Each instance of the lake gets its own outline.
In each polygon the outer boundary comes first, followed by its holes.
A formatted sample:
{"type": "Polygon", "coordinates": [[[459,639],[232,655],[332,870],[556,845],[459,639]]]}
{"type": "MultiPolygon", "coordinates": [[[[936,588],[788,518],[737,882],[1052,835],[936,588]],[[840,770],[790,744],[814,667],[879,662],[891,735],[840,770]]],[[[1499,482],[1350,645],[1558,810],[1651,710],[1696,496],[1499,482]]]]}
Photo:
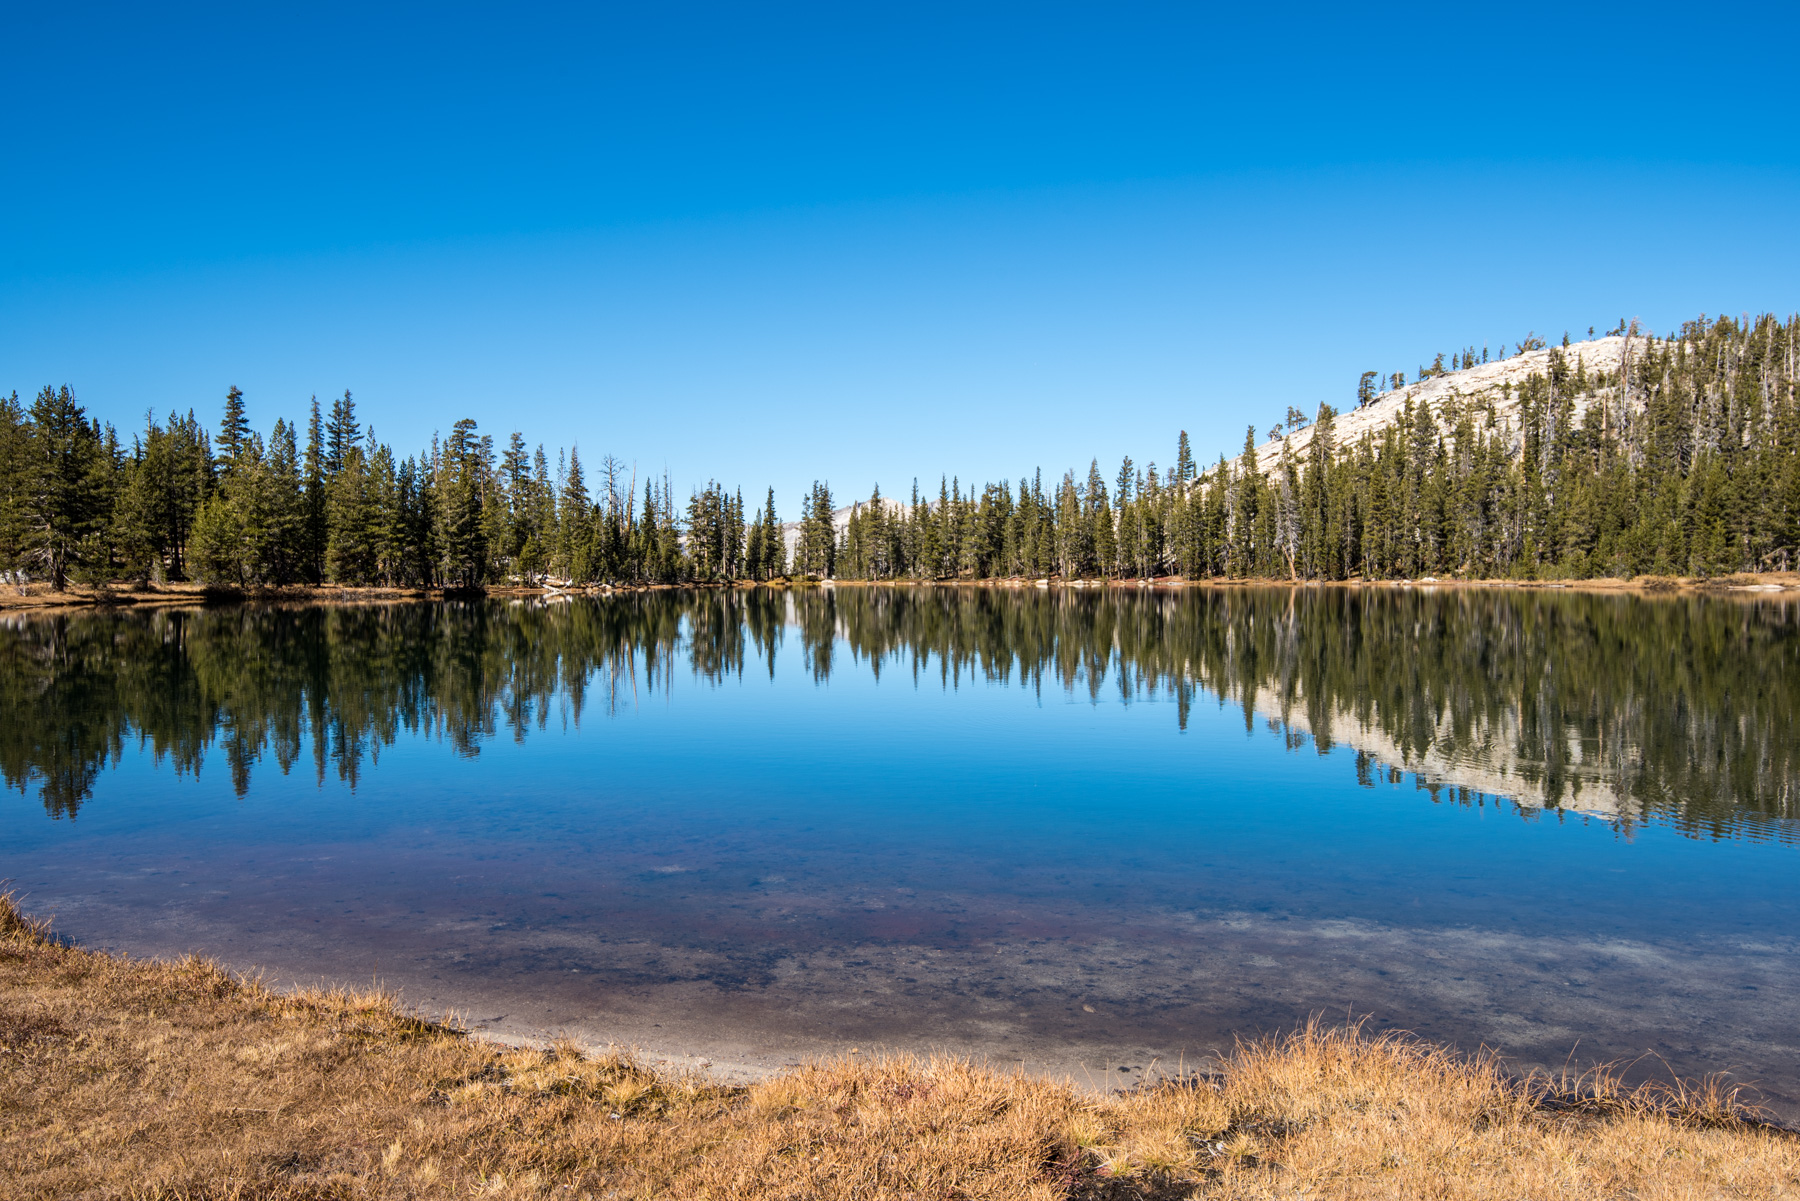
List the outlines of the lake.
{"type": "Polygon", "coordinates": [[[1027,589],[842,587],[643,593],[590,598],[207,608],[7,617],[0,626],[0,771],[10,790],[0,825],[0,874],[70,939],[140,954],[205,953],[285,983],[381,981],[413,1003],[497,1032],[615,1041],[738,1076],[826,1052],[944,1049],[1117,1087],[1320,1014],[1507,1053],[1522,1067],[1630,1058],[1651,1074],[1731,1072],[1786,1116],[1800,1115],[1800,617],[1793,599],[1414,588],[1027,589]]]}

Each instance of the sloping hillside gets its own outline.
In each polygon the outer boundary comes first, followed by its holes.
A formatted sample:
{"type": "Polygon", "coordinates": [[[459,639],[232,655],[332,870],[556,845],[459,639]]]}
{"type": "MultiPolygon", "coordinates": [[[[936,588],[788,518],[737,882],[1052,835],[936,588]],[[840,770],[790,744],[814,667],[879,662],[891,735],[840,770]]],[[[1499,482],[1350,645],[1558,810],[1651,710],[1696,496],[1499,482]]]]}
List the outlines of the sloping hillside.
{"type": "MultiPolygon", "coordinates": [[[[1699,318],[1668,339],[1620,335],[1522,352],[1503,360],[1441,371],[1333,415],[1330,455],[1320,455],[1323,430],[1290,408],[1289,428],[1248,449],[1259,470],[1246,472],[1237,453],[1214,466],[1190,457],[1185,437],[1171,470],[1080,468],[1087,455],[1071,455],[1075,470],[1010,488],[1000,485],[951,497],[945,513],[932,507],[866,526],[837,508],[836,528],[852,527],[835,572],[848,578],[1116,577],[1402,579],[1429,576],[1521,578],[1665,575],[1709,577],[1747,571],[1786,572],[1800,561],[1800,314],[1784,321],[1766,313],[1757,319],[1699,318]]],[[[801,542],[814,566],[827,560],[823,529],[801,542]]],[[[822,514],[829,501],[816,491],[810,503],[822,514]]]]}
{"type": "MultiPolygon", "coordinates": [[[[1552,349],[1546,348],[1432,377],[1382,394],[1369,404],[1340,413],[1335,420],[1335,440],[1339,447],[1357,442],[1366,434],[1377,434],[1400,420],[1409,403],[1429,405],[1440,421],[1453,401],[1457,405],[1492,400],[1502,432],[1518,436],[1518,387],[1531,376],[1549,373],[1552,349]]],[[[1611,336],[1571,344],[1561,350],[1571,372],[1583,367],[1589,375],[1618,373],[1626,356],[1627,337],[1611,336]]],[[[1304,458],[1311,446],[1315,427],[1311,426],[1261,444],[1257,453],[1259,469],[1268,472],[1279,462],[1284,440],[1293,455],[1304,458]]],[[[1578,422],[1597,395],[1591,392],[1575,397],[1575,415],[1578,422]]],[[[1646,340],[1641,335],[1631,339],[1634,354],[1642,352],[1646,340]]]]}
{"type": "MultiPolygon", "coordinates": [[[[1335,441],[1338,447],[1352,445],[1368,434],[1379,436],[1384,429],[1402,419],[1409,403],[1429,405],[1440,421],[1449,407],[1491,401],[1502,436],[1516,443],[1520,435],[1518,388],[1531,376],[1549,373],[1553,349],[1561,351],[1571,373],[1583,368],[1589,376],[1617,374],[1626,356],[1627,337],[1609,336],[1570,344],[1567,348],[1549,348],[1522,352],[1512,357],[1442,374],[1378,395],[1370,404],[1339,413],[1335,420],[1335,441]]],[[[1267,474],[1279,463],[1284,443],[1296,457],[1304,458],[1311,448],[1315,429],[1311,424],[1262,443],[1257,449],[1258,468],[1267,474]]],[[[847,531],[852,513],[869,502],[860,500],[833,510],[833,529],[840,542],[847,531]]],[[[1574,399],[1575,418],[1579,421],[1589,405],[1604,395],[1614,395],[1616,387],[1581,394],[1574,399]]],[[[781,526],[790,562],[801,539],[801,522],[787,522],[781,526]]],[[[905,515],[907,504],[888,497],[883,502],[892,516],[905,515]]],[[[1641,335],[1631,339],[1634,355],[1642,352],[1646,340],[1641,335]]]]}

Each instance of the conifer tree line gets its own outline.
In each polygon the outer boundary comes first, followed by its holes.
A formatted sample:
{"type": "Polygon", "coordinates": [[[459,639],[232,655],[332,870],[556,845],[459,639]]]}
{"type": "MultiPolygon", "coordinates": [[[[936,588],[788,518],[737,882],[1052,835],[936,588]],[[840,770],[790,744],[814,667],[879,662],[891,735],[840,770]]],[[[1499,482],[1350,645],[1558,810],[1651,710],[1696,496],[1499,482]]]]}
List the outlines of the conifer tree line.
{"type": "Polygon", "coordinates": [[[558,453],[556,464],[515,431],[501,450],[467,418],[420,453],[403,457],[361,423],[349,391],[323,411],[315,398],[305,428],[278,418],[266,439],[251,427],[243,392],[230,388],[216,433],[210,435],[193,412],[160,421],[153,413],[128,445],[113,427],[90,419],[67,386],[43,389],[28,407],[15,395],[0,399],[0,569],[13,579],[47,579],[60,591],[71,580],[191,580],[237,588],[314,584],[471,588],[498,581],[668,583],[779,576],[787,569],[773,497],[746,522],[744,497],[711,482],[679,510],[669,478],[640,480],[616,457],[602,458],[592,482],[576,448],[558,453]]]}
{"type": "MultiPolygon", "coordinates": [[[[423,451],[403,457],[361,423],[349,391],[300,425],[279,418],[266,438],[252,427],[243,393],[230,389],[215,434],[193,414],[148,419],[129,440],[89,417],[68,387],[0,399],[0,570],[17,580],[193,579],[234,588],[319,583],[465,588],[506,581],[641,584],[773,579],[787,575],[868,580],[1034,578],[1273,578],[1559,577],[1790,570],[1800,565],[1800,319],[1699,318],[1666,337],[1632,335],[1620,370],[1593,371],[1577,351],[1551,350],[1546,371],[1434,406],[1406,399],[1399,420],[1353,440],[1338,438],[1336,408],[1324,403],[1310,420],[1294,408],[1269,431],[1280,451],[1265,468],[1253,424],[1238,455],[1202,469],[1183,431],[1170,466],[1124,461],[1109,475],[1094,458],[1086,471],[977,484],[941,479],[936,493],[884,498],[879,487],[840,521],[829,484],[816,481],[785,528],[772,491],[751,511],[741,490],[711,480],[679,506],[669,476],[651,480],[609,455],[591,477],[574,447],[551,458],[515,431],[501,449],[466,418],[423,451]],[[1292,436],[1310,425],[1311,438],[1296,452],[1292,436]]],[[[1360,406],[1405,377],[1364,372],[1354,394],[1360,406]]],[[[1419,370],[1422,379],[1477,365],[1473,346],[1419,370]]],[[[1531,335],[1518,351],[1544,347],[1531,335]]]]}
{"type": "MultiPolygon", "coordinates": [[[[1552,347],[1546,370],[1488,392],[1450,398],[1439,407],[1406,398],[1398,421],[1351,441],[1337,438],[1335,407],[1324,403],[1310,422],[1292,409],[1271,470],[1259,459],[1256,427],[1248,428],[1240,455],[1201,470],[1183,432],[1168,469],[1124,460],[1109,484],[1097,460],[1049,485],[1035,471],[1015,487],[941,482],[937,498],[893,505],[877,492],[854,507],[833,564],[839,575],[861,579],[994,577],[1387,579],[1445,575],[1477,578],[1708,575],[1800,567],[1800,317],[1699,320],[1664,338],[1633,335],[1621,369],[1591,372],[1578,352],[1552,347]],[[1295,452],[1291,435],[1309,424],[1313,430],[1303,452],[1295,452]]],[[[1421,371],[1422,379],[1478,365],[1471,348],[1421,371]]],[[[1359,383],[1358,402],[1374,399],[1374,372],[1359,383]]],[[[1517,351],[1543,350],[1545,342],[1531,335],[1517,351]]]]}

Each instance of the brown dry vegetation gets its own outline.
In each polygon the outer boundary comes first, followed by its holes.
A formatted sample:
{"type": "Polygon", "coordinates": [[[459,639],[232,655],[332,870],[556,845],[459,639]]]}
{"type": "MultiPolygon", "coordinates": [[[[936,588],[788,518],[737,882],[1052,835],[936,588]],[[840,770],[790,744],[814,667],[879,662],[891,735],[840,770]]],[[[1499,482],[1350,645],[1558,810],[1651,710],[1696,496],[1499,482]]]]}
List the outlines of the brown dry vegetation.
{"type": "Polygon", "coordinates": [[[417,1197],[948,1198],[1185,1197],[1680,1198],[1800,1196],[1800,1138],[1754,1123],[1718,1090],[1623,1092],[1590,1077],[1580,1096],[1415,1042],[1320,1027],[1238,1050],[1220,1075],[1107,1096],[946,1058],[815,1063],[743,1089],[649,1070],[626,1055],[496,1048],[405,1012],[384,995],[317,991],[280,996],[204,961],[144,962],[62,946],[0,898],[0,1189],[8,1198],[408,1198],[417,1197]]]}

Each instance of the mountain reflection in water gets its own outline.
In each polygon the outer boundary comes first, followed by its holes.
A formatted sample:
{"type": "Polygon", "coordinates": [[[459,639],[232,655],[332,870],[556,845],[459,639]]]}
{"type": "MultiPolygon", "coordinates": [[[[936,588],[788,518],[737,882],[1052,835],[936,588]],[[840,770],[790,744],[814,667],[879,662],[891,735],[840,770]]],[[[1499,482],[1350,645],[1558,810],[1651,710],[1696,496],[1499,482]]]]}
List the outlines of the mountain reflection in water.
{"type": "Polygon", "coordinates": [[[782,644],[796,639],[803,669],[821,684],[838,672],[899,673],[949,690],[976,679],[1117,702],[1174,700],[1174,720],[1186,729],[1192,705],[1210,702],[1241,708],[1246,730],[1263,720],[1294,749],[1352,747],[1361,783],[1411,774],[1437,799],[1471,803],[1499,795],[1526,806],[1599,815],[1625,828],[1655,820],[1694,837],[1795,838],[1800,652],[1794,601],[1509,590],[1198,588],[1174,591],[847,587],[837,589],[666,591],[558,601],[239,607],[10,617],[0,630],[0,773],[10,788],[37,791],[51,817],[75,818],[101,775],[136,740],[182,775],[221,755],[241,797],[258,770],[307,768],[354,785],[402,735],[436,737],[452,755],[476,756],[493,739],[527,740],[550,725],[606,719],[667,691],[778,669],[782,644]]]}

